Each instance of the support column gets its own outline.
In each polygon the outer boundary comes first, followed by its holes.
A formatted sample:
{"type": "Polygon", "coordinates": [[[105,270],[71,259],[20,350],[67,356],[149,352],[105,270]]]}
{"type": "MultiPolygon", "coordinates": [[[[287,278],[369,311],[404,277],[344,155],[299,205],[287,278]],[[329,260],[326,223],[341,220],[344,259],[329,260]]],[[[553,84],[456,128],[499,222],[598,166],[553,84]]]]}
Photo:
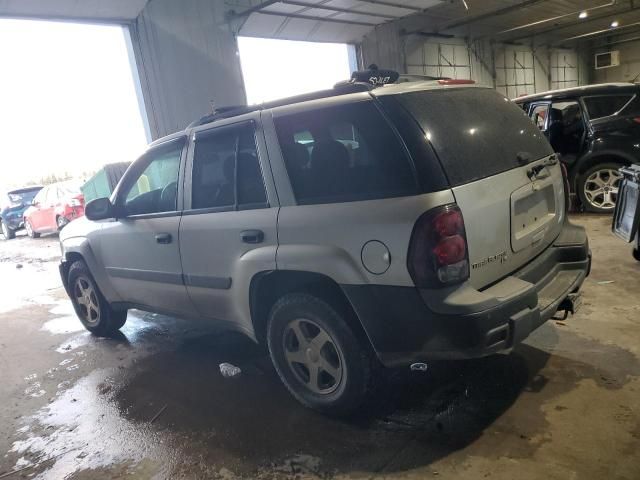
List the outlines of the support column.
{"type": "Polygon", "coordinates": [[[218,107],[247,103],[242,76],[236,39],[226,23],[224,2],[209,0],[150,0],[133,24],[129,27],[135,63],[147,117],[150,135],[154,139],[185,128],[192,121],[211,112],[212,104],[218,107]]]}

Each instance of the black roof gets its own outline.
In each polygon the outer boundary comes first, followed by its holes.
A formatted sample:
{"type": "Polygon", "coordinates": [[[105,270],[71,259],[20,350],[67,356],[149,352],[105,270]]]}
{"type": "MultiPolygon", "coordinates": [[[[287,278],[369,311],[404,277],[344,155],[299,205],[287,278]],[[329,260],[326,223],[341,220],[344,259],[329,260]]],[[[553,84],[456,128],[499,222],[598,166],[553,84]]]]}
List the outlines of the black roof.
{"type": "Polygon", "coordinates": [[[529,102],[539,100],[570,98],[589,95],[628,93],[636,93],[640,92],[640,84],[630,83],[608,83],[604,84],[598,84],[548,91],[520,97],[513,100],[518,103],[529,102]]]}

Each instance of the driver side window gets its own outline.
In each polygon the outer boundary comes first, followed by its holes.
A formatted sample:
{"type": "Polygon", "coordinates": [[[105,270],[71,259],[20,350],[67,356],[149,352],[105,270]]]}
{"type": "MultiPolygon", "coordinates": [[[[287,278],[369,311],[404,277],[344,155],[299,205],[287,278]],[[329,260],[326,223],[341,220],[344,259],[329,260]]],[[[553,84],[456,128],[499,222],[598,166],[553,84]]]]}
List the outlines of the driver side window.
{"type": "Polygon", "coordinates": [[[178,178],[182,148],[182,143],[150,154],[147,166],[135,180],[125,195],[124,208],[126,215],[137,215],[177,211],[178,178]]]}

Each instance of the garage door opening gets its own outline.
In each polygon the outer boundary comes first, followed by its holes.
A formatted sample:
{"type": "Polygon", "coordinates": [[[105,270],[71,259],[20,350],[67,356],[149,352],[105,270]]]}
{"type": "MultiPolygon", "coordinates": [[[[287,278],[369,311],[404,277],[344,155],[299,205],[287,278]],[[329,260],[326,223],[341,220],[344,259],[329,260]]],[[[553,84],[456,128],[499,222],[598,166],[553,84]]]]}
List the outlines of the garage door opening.
{"type": "Polygon", "coordinates": [[[0,25],[0,127],[3,143],[3,174],[0,180],[0,190],[19,187],[31,183],[50,183],[67,178],[87,178],[105,164],[133,160],[147,146],[147,139],[130,61],[127,33],[122,26],[82,24],[28,20],[2,19],[0,25]]]}
{"type": "Polygon", "coordinates": [[[282,40],[246,37],[239,37],[238,41],[241,64],[248,103],[255,104],[332,87],[336,82],[348,79],[355,68],[355,54],[353,45],[282,40]]]}

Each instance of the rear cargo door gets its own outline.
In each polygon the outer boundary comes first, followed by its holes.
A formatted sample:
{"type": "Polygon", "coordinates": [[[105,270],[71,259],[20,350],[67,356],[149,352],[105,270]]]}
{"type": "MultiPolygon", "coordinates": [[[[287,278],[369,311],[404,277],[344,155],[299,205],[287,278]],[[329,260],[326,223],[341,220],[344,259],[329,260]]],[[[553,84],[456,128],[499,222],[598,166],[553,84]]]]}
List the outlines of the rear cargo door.
{"type": "Polygon", "coordinates": [[[506,276],[535,257],[551,244],[560,232],[565,209],[562,172],[550,145],[536,126],[520,108],[492,89],[472,87],[425,90],[397,95],[381,101],[398,101],[415,117],[437,154],[450,183],[457,203],[462,211],[465,223],[471,268],[471,283],[477,288],[481,288],[506,276]]]}
{"type": "Polygon", "coordinates": [[[545,166],[548,156],[527,166],[518,168],[453,188],[455,198],[463,213],[468,241],[471,272],[471,283],[478,289],[502,278],[528,262],[550,245],[560,232],[564,213],[563,179],[559,164],[545,166]],[[542,169],[537,178],[529,179],[532,170],[542,169]]]}

